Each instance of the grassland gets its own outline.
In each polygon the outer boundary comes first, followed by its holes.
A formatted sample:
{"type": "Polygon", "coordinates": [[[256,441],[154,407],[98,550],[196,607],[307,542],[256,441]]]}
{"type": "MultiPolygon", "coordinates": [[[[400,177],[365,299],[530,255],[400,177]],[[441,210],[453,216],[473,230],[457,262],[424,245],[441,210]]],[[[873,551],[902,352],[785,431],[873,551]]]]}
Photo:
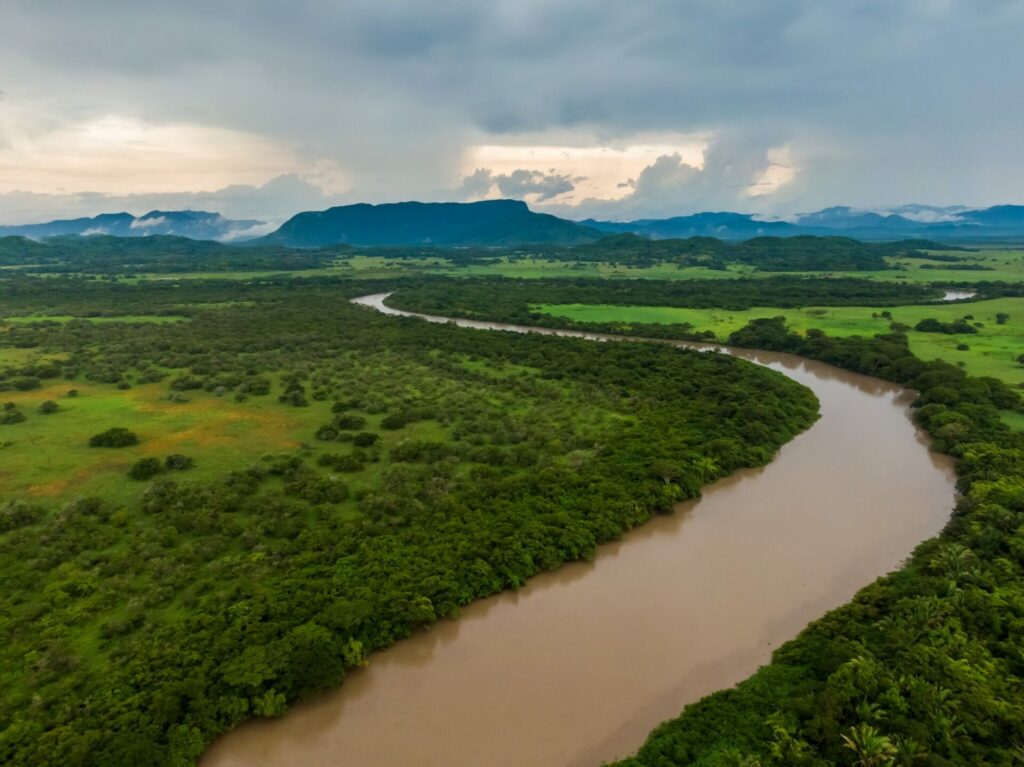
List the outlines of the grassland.
{"type": "Polygon", "coordinates": [[[790,327],[801,332],[817,327],[834,336],[871,336],[888,331],[893,320],[913,327],[921,319],[932,317],[948,322],[969,315],[982,325],[974,335],[952,335],[907,331],[912,351],[923,360],[942,359],[962,366],[971,374],[993,376],[1013,384],[1024,383],[1024,368],[1015,360],[1024,350],[1024,298],[1008,298],[985,301],[882,308],[858,307],[808,307],[800,309],[757,307],[742,311],[664,307],[577,305],[542,305],[534,307],[536,311],[581,322],[644,324],[690,323],[697,330],[711,330],[720,341],[755,318],[785,316],[790,327]],[[996,323],[997,313],[1009,314],[1009,318],[1003,326],[996,323]],[[958,350],[957,345],[967,344],[969,350],[958,350]],[[886,311],[891,312],[891,319],[880,315],[886,311]]]}
{"type": "MultiPolygon", "coordinates": [[[[0,402],[11,403],[27,417],[24,422],[0,426],[0,497],[20,497],[49,504],[87,496],[101,497],[117,504],[134,505],[148,484],[126,480],[126,472],[138,459],[182,453],[197,460],[187,477],[193,481],[211,481],[268,454],[298,451],[306,461],[315,462],[322,454],[339,452],[336,443],[312,439],[317,427],[332,421],[331,403],[313,401],[303,407],[287,407],[271,397],[250,398],[243,402],[202,390],[189,391],[178,398],[170,397],[166,383],[137,384],[126,390],[110,384],[73,381],[54,383],[32,391],[0,391],[0,402]],[[141,438],[139,444],[112,451],[88,447],[89,438],[110,428],[127,425],[141,438]],[[39,413],[39,405],[48,400],[59,403],[59,411],[49,414],[39,413]]],[[[366,421],[364,429],[378,434],[380,449],[387,451],[408,440],[451,442],[450,431],[435,420],[416,421],[399,430],[381,429],[382,414],[352,408],[347,412],[366,421]]],[[[537,374],[528,368],[467,359],[461,364],[467,371],[493,379],[537,374]]],[[[354,495],[377,487],[386,464],[371,462],[348,478],[354,495]]],[[[431,374],[419,366],[388,361],[397,379],[427,381],[431,374]]],[[[0,364],[25,364],[32,356],[28,350],[0,349],[0,364]]],[[[511,415],[524,414],[528,408],[510,399],[497,400],[491,395],[492,407],[500,406],[511,415]]],[[[592,412],[577,410],[570,419],[582,428],[594,425],[592,412]]],[[[566,388],[554,386],[550,394],[556,401],[566,388]]],[[[274,388],[283,387],[280,375],[272,375],[274,388]]],[[[355,502],[350,499],[341,505],[355,509],[355,502]]]]}

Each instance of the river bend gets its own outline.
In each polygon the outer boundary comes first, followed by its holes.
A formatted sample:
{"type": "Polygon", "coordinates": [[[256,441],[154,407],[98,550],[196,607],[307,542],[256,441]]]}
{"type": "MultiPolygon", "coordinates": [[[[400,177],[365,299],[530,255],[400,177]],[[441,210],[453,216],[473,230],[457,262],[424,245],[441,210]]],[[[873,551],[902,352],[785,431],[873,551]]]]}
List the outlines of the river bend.
{"type": "MultiPolygon", "coordinates": [[[[373,656],[368,667],[352,672],[341,688],[293,708],[279,720],[249,722],[218,740],[201,760],[202,767],[587,767],[635,752],[652,728],[702,696],[741,681],[770,659],[771,652],[824,612],[848,601],[858,589],[899,565],[918,543],[942,530],[955,500],[953,462],[928,450],[928,440],[908,416],[913,393],[898,386],[790,355],[734,349],[725,351],[780,372],[813,390],[821,402],[821,420],[782,448],[770,466],[739,472],[706,488],[702,500],[679,504],[673,516],[658,517],[618,541],[601,547],[594,563],[573,563],[531,579],[523,588],[474,603],[456,620],[444,620],[373,656]]],[[[416,315],[423,319],[491,330],[549,333],[608,341],[615,336],[416,315]]],[[[392,315],[411,315],[385,306],[386,293],[356,298],[355,302],[392,315]]]]}

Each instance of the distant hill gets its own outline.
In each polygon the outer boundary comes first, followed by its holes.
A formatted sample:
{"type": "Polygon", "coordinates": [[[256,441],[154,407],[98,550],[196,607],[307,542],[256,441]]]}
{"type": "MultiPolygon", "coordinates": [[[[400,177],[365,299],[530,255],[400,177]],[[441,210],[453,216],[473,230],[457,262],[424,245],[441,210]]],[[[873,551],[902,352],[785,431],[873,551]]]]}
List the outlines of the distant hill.
{"type": "Polygon", "coordinates": [[[788,236],[802,233],[799,228],[787,222],[758,220],[753,215],[728,212],[706,212],[687,216],[674,217],[666,219],[650,219],[627,222],[610,222],[586,220],[579,223],[606,232],[639,234],[657,239],[701,237],[713,237],[721,239],[746,239],[765,235],[788,236]]]}
{"type": "Polygon", "coordinates": [[[106,235],[79,236],[65,235],[38,241],[19,236],[0,236],[0,266],[31,266],[34,273],[96,273],[175,272],[241,270],[291,271],[318,268],[332,261],[345,250],[344,246],[321,250],[298,250],[276,245],[251,246],[247,247],[208,240],[195,240],[179,236],[165,235],[122,237],[106,235]]]}
{"type": "Polygon", "coordinates": [[[140,217],[125,213],[102,214],[94,217],[52,221],[47,223],[13,226],[0,226],[0,236],[19,236],[38,239],[60,236],[77,235],[81,236],[104,235],[123,237],[138,237],[156,235],[172,235],[198,240],[224,240],[244,238],[249,231],[263,223],[255,220],[236,220],[226,219],[217,212],[187,211],[152,211],[140,217]]]}
{"type": "Polygon", "coordinates": [[[510,200],[496,200],[470,203],[431,203],[409,202],[376,205],[360,204],[335,207],[324,211],[299,213],[274,232],[258,242],[305,248],[341,244],[368,246],[394,245],[473,246],[501,246],[537,243],[572,245],[596,240],[602,233],[580,224],[529,210],[525,202],[510,200]]]}
{"type": "Polygon", "coordinates": [[[818,236],[839,235],[865,240],[892,240],[896,238],[925,238],[941,241],[1002,240],[1024,240],[1024,206],[1003,205],[982,209],[969,209],[962,206],[939,207],[916,205],[906,205],[887,211],[868,211],[839,206],[799,215],[788,221],[765,221],[752,214],[729,212],[706,212],[664,219],[645,219],[623,222],[584,220],[580,224],[609,233],[632,233],[658,239],[700,237],[714,237],[726,240],[742,240],[764,236],[788,237],[806,235],[818,236]]]}
{"type": "Polygon", "coordinates": [[[139,217],[126,213],[108,213],[92,217],[16,226],[0,226],[0,237],[17,236],[40,240],[62,236],[105,235],[129,238],[158,235],[178,236],[196,240],[241,241],[306,249],[344,244],[367,247],[376,246],[497,247],[528,245],[572,246],[593,242],[609,234],[633,234],[655,240],[701,238],[740,241],[761,237],[840,236],[869,241],[927,239],[939,242],[1024,241],[1024,205],[1001,205],[980,209],[952,206],[905,205],[885,210],[860,210],[845,206],[835,206],[781,220],[765,220],[754,214],[720,211],[667,218],[626,221],[568,220],[530,210],[522,200],[491,200],[471,203],[426,203],[356,204],[298,213],[267,237],[258,236],[262,221],[227,219],[217,213],[201,211],[153,211],[139,217]]]}

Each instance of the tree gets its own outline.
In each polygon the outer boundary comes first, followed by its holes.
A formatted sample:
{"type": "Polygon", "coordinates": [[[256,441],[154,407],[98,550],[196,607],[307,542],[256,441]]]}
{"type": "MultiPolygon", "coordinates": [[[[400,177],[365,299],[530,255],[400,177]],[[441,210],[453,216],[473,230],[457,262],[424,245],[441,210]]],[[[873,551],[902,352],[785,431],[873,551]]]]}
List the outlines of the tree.
{"type": "Polygon", "coordinates": [[[124,427],[113,427],[103,432],[93,436],[89,440],[89,447],[119,448],[134,445],[139,443],[139,438],[134,432],[124,427]]]}
{"type": "Polygon", "coordinates": [[[0,416],[0,424],[8,425],[22,422],[26,419],[24,414],[18,410],[10,409],[12,410],[5,410],[0,416]]]}
{"type": "Polygon", "coordinates": [[[694,461],[694,467],[699,474],[702,485],[718,474],[719,470],[718,462],[714,458],[707,456],[703,456],[694,461]]]}
{"type": "Polygon", "coordinates": [[[850,729],[850,735],[842,735],[843,746],[857,754],[858,760],[854,763],[860,767],[888,767],[893,766],[896,749],[889,738],[881,734],[873,727],[866,723],[862,723],[850,729]]]}
{"type": "Polygon", "coordinates": [[[136,461],[131,467],[128,472],[129,477],[136,480],[147,480],[152,478],[162,471],[162,466],[160,460],[154,457],[148,457],[136,461]]]}
{"type": "Polygon", "coordinates": [[[673,462],[665,460],[656,460],[651,465],[651,474],[661,480],[666,486],[678,480],[682,473],[681,467],[677,464],[673,462]]]}
{"type": "Polygon", "coordinates": [[[193,458],[180,454],[171,454],[166,457],[164,463],[164,468],[168,470],[176,470],[178,471],[190,469],[194,464],[193,458]]]}
{"type": "Polygon", "coordinates": [[[354,446],[363,448],[372,446],[379,440],[379,436],[371,432],[359,432],[353,439],[354,446]]]}

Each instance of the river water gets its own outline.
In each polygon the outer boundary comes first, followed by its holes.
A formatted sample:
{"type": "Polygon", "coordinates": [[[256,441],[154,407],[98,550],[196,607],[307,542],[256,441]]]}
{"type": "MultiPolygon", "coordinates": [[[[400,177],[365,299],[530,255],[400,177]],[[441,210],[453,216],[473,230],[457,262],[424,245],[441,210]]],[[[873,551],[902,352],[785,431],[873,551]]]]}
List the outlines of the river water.
{"type": "Polygon", "coordinates": [[[947,302],[958,301],[972,298],[977,295],[977,291],[944,289],[944,294],[942,298],[937,300],[947,302]]]}
{"type": "MultiPolygon", "coordinates": [[[[813,390],[821,402],[822,419],[785,446],[767,468],[741,471],[706,488],[702,500],[680,504],[672,516],[659,517],[599,551],[594,563],[574,563],[532,579],[524,588],[469,605],[458,620],[445,620],[373,656],[369,665],[352,673],[341,688],[295,707],[279,720],[249,722],[217,741],[202,759],[201,767],[590,767],[637,750],[651,729],[705,694],[740,681],[770,659],[771,651],[829,609],[848,601],[859,588],[899,565],[919,542],[939,532],[947,520],[955,499],[953,462],[927,450],[927,439],[908,417],[912,393],[891,384],[790,355],[730,349],[736,355],[781,372],[813,390]]],[[[529,333],[539,329],[459,320],[459,325],[529,333]]],[[[407,314],[384,306],[385,293],[355,300],[388,314],[407,314]]],[[[601,334],[556,331],[603,341],[601,334]]]]}

